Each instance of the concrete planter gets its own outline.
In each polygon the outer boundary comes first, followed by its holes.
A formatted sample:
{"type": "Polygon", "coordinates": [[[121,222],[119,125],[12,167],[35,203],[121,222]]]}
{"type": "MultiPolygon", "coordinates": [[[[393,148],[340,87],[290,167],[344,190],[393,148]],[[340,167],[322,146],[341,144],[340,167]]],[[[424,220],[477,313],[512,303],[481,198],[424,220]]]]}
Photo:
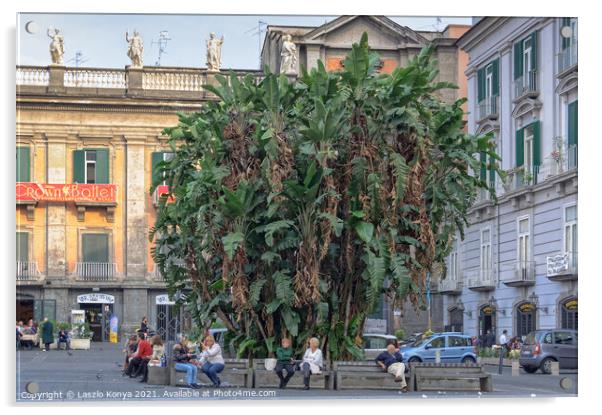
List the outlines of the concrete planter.
{"type": "Polygon", "coordinates": [[[71,344],[70,342],[71,349],[78,350],[89,350],[90,348],[90,340],[89,338],[87,339],[71,339],[71,344]]]}

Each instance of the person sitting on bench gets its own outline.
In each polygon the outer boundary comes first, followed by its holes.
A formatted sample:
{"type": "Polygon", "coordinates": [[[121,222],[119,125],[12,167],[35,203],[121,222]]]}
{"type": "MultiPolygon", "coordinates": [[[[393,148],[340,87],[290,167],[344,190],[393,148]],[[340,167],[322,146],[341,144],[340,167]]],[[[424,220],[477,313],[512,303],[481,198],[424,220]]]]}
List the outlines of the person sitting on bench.
{"type": "Polygon", "coordinates": [[[294,366],[292,362],[293,352],[291,345],[291,340],[287,338],[283,338],[281,341],[281,347],[278,347],[276,351],[277,362],[274,370],[280,380],[279,387],[280,389],[284,389],[293,375],[295,370],[294,366]],[[283,371],[286,371],[286,376],[283,376],[283,371]]]}
{"type": "Polygon", "coordinates": [[[201,357],[201,369],[212,382],[215,387],[220,387],[221,381],[217,374],[223,371],[225,367],[225,362],[223,358],[221,348],[212,335],[207,335],[201,345],[202,350],[201,357]]]}
{"type": "Polygon", "coordinates": [[[319,348],[319,340],[314,337],[309,340],[309,348],[306,349],[301,365],[301,369],[303,373],[304,379],[304,389],[309,391],[310,379],[310,374],[320,374],[323,366],[322,352],[319,348]]]}
{"type": "Polygon", "coordinates": [[[65,343],[66,347],[66,350],[70,350],[70,342],[69,333],[66,329],[62,329],[58,331],[57,345],[57,349],[58,349],[62,348],[60,347],[61,343],[65,343]]]}
{"type": "Polygon", "coordinates": [[[127,370],[125,374],[133,378],[137,377],[143,374],[145,368],[149,361],[152,354],[152,348],[149,342],[145,338],[145,333],[139,332],[138,335],[139,339],[137,348],[136,352],[132,355],[127,370]]]}
{"type": "Polygon", "coordinates": [[[407,384],[405,380],[405,364],[404,366],[402,355],[392,342],[387,345],[387,350],[379,354],[375,360],[378,365],[386,372],[394,376],[396,382],[401,382],[402,392],[404,393],[408,391],[407,384]]]}
{"type": "Polygon", "coordinates": [[[180,343],[174,346],[173,353],[174,367],[176,371],[186,372],[186,381],[188,387],[197,389],[201,387],[197,382],[197,377],[198,369],[194,355],[189,352],[187,345],[188,341],[186,337],[182,336],[180,343]]]}

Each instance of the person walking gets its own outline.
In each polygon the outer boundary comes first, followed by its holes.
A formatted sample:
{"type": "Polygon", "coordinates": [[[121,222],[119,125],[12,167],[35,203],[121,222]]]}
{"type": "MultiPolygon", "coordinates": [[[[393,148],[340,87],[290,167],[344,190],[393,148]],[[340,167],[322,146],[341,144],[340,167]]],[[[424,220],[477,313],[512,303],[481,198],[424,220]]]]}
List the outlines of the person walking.
{"type": "Polygon", "coordinates": [[[141,323],[139,331],[144,332],[142,333],[148,334],[149,329],[148,328],[148,320],[146,316],[144,316],[141,321],[141,323]]]}
{"type": "Polygon", "coordinates": [[[44,351],[49,351],[50,349],[50,343],[51,345],[54,341],[53,330],[53,325],[48,319],[48,317],[44,317],[41,330],[42,338],[42,340],[45,346],[44,351]]]}
{"type": "Polygon", "coordinates": [[[274,370],[280,380],[279,389],[284,389],[293,375],[295,370],[293,364],[292,365],[293,350],[291,346],[291,340],[287,338],[283,338],[281,341],[281,347],[278,347],[276,351],[277,362],[274,370]],[[286,376],[283,376],[283,371],[286,371],[286,376]]]}
{"type": "Polygon", "coordinates": [[[189,353],[187,345],[187,339],[183,336],[178,344],[175,345],[173,349],[174,355],[173,353],[174,366],[176,371],[186,372],[186,379],[188,387],[197,389],[201,387],[197,382],[197,378],[198,368],[194,359],[194,355],[189,353]]]}
{"type": "Polygon", "coordinates": [[[309,340],[309,346],[306,350],[301,364],[301,369],[303,373],[304,381],[304,389],[309,391],[310,379],[311,374],[320,374],[323,367],[323,361],[322,352],[319,348],[319,340],[314,337],[309,340]]]}
{"type": "Polygon", "coordinates": [[[379,354],[375,360],[375,361],[385,372],[395,376],[395,382],[401,382],[401,391],[405,394],[408,390],[405,378],[405,366],[402,355],[392,342],[387,345],[387,350],[379,354]]]}
{"type": "Polygon", "coordinates": [[[225,367],[225,362],[223,358],[221,348],[212,335],[210,335],[205,337],[205,341],[201,343],[202,352],[200,357],[202,366],[201,369],[212,382],[215,387],[219,387],[221,385],[221,381],[217,374],[222,372],[225,367]]]}

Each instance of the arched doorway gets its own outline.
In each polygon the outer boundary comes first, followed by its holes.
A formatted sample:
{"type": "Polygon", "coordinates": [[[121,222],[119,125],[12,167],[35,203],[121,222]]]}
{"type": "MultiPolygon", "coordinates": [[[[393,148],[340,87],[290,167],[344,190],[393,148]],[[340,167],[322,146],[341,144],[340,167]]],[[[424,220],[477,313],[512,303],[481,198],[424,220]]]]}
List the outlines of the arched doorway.
{"type": "Polygon", "coordinates": [[[560,305],[561,323],[561,328],[565,329],[569,329],[578,330],[578,302],[577,297],[571,297],[562,301],[560,305]]]}
{"type": "Polygon", "coordinates": [[[536,307],[533,303],[529,302],[521,302],[516,307],[516,335],[522,339],[530,332],[536,329],[536,307]]]}
{"type": "Polygon", "coordinates": [[[496,311],[494,307],[490,304],[486,304],[481,306],[479,310],[479,317],[478,321],[479,327],[479,337],[484,339],[488,332],[491,336],[493,340],[489,342],[494,344],[497,337],[496,330],[496,311]]]}

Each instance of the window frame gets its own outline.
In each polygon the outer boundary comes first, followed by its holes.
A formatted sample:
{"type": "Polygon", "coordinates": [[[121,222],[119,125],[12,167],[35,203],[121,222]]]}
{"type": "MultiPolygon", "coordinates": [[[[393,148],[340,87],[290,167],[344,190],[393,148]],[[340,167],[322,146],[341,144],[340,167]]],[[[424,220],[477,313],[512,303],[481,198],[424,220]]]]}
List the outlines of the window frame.
{"type": "Polygon", "coordinates": [[[480,228],[480,268],[481,272],[489,271],[490,273],[493,268],[492,234],[491,230],[491,226],[480,228]],[[488,248],[488,264],[485,264],[484,253],[484,249],[488,248]],[[485,232],[488,232],[489,238],[489,242],[484,242],[483,236],[485,232]],[[488,267],[484,267],[484,265],[488,265],[488,267]]]}
{"type": "Polygon", "coordinates": [[[97,180],[97,151],[95,150],[84,150],[84,180],[85,184],[96,184],[97,180]],[[88,172],[88,164],[93,165],[94,171],[94,181],[92,182],[89,181],[88,172]],[[88,160],[88,156],[89,152],[94,154],[94,160],[88,160]]]}
{"type": "Polygon", "coordinates": [[[516,218],[517,246],[517,263],[521,266],[527,266],[530,260],[532,254],[531,243],[532,245],[531,230],[531,221],[529,215],[523,215],[516,218]],[[523,220],[527,220],[527,226],[528,230],[525,232],[520,232],[520,225],[523,220]],[[521,254],[521,239],[524,239],[526,236],[525,249],[525,257],[523,258],[521,254]]]}
{"type": "Polygon", "coordinates": [[[107,235],[107,246],[108,250],[107,255],[108,262],[109,264],[114,262],[113,243],[113,233],[111,229],[107,228],[82,228],[78,230],[78,258],[80,263],[88,263],[84,261],[84,251],[83,236],[90,234],[100,234],[107,235]]]}

